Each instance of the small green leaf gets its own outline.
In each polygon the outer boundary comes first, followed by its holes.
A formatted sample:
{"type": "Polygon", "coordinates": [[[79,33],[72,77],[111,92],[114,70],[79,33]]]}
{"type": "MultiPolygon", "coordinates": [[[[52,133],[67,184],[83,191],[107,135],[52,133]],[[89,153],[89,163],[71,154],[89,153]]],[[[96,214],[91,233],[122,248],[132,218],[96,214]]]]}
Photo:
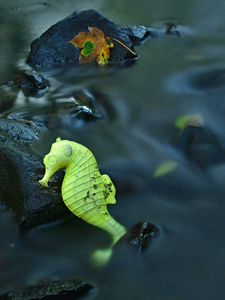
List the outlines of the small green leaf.
{"type": "Polygon", "coordinates": [[[184,115],[180,117],[178,117],[175,121],[175,126],[180,129],[183,130],[184,130],[185,126],[185,125],[187,122],[192,116],[191,114],[186,114],[188,115],[184,115]]]}
{"type": "Polygon", "coordinates": [[[188,114],[177,118],[175,121],[175,126],[182,130],[183,130],[188,126],[203,127],[205,126],[204,121],[204,120],[201,114],[188,114]]]}
{"type": "Polygon", "coordinates": [[[163,162],[160,164],[159,164],[154,173],[154,177],[159,177],[171,172],[177,167],[177,162],[172,160],[168,160],[168,161],[163,162]]]}
{"type": "Polygon", "coordinates": [[[83,50],[81,51],[84,56],[87,56],[91,54],[95,48],[95,46],[93,42],[92,41],[88,41],[86,42],[85,42],[83,50]]]}

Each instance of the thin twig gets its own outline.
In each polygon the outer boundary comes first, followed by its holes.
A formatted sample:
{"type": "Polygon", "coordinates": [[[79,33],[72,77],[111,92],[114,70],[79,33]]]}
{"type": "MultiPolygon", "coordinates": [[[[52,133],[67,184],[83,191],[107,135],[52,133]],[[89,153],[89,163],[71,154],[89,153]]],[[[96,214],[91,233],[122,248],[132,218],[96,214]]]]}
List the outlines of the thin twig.
{"type": "Polygon", "coordinates": [[[119,43],[128,50],[134,55],[136,56],[138,55],[134,52],[120,41],[112,37],[108,37],[111,39],[119,43]]]}

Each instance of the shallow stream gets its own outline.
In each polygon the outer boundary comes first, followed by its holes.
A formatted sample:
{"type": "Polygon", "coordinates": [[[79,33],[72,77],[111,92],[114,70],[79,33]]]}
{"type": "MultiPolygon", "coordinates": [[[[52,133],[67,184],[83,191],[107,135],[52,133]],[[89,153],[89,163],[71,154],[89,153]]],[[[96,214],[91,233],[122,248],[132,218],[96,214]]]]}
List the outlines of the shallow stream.
{"type": "Polygon", "coordinates": [[[33,121],[42,128],[39,141],[32,144],[32,149],[41,157],[48,153],[52,142],[58,136],[76,141],[91,149],[99,164],[99,169],[110,175],[117,188],[117,204],[108,207],[112,216],[127,228],[129,234],[122,238],[114,248],[113,256],[108,265],[101,270],[90,265],[88,258],[94,250],[109,245],[110,239],[106,233],[83,222],[72,216],[61,221],[34,229],[22,237],[13,234],[8,237],[0,236],[0,242],[4,248],[8,247],[7,261],[3,264],[0,259],[0,290],[4,292],[34,284],[41,278],[48,277],[56,280],[81,278],[96,287],[96,291],[87,295],[85,299],[123,299],[220,300],[224,298],[225,258],[225,223],[224,219],[225,203],[225,162],[204,164],[204,168],[191,159],[175,146],[182,131],[176,125],[176,119],[186,115],[200,115],[207,130],[215,136],[223,149],[225,148],[225,106],[224,102],[225,84],[225,57],[224,20],[225,2],[221,0],[212,1],[194,0],[185,1],[165,0],[127,0],[93,1],[83,0],[17,1],[9,0],[0,4],[0,57],[0,102],[1,115],[33,121]],[[139,25],[160,28],[170,21],[182,27],[182,37],[170,36],[149,39],[142,45],[135,47],[139,57],[135,64],[118,68],[100,68],[86,65],[73,69],[70,65],[55,68],[35,69],[49,79],[51,86],[42,98],[28,98],[19,90],[16,95],[3,84],[20,76],[23,71],[31,68],[26,62],[31,42],[51,26],[76,10],[93,8],[119,25],[139,25]],[[132,226],[143,221],[151,222],[161,231],[141,255],[127,241],[132,226]],[[80,89],[95,93],[97,113],[102,118],[87,121],[76,116],[70,95],[80,89]],[[157,167],[165,161],[174,161],[176,167],[167,174],[154,178],[157,167]]]}

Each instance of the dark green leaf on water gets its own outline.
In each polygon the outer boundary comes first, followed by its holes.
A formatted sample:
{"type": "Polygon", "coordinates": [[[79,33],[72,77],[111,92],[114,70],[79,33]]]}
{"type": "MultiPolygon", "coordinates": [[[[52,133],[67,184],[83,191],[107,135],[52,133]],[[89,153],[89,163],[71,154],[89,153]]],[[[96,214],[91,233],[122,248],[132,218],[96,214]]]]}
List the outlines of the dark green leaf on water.
{"type": "Polygon", "coordinates": [[[84,56],[87,56],[91,54],[95,48],[95,46],[93,42],[92,41],[88,41],[86,42],[85,42],[83,50],[81,51],[84,56]]]}

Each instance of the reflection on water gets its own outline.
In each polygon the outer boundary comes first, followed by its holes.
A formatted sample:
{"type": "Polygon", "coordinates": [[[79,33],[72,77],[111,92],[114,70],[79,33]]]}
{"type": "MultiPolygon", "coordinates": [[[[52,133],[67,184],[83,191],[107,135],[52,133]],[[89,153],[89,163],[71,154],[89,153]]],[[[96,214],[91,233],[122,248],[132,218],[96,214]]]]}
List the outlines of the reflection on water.
{"type": "MultiPolygon", "coordinates": [[[[107,234],[74,218],[50,226],[37,229],[20,238],[13,234],[9,236],[4,228],[0,240],[1,293],[21,286],[33,284],[40,278],[48,276],[56,280],[66,278],[82,278],[97,287],[98,293],[94,299],[222,299],[224,294],[224,197],[225,193],[223,181],[225,174],[225,163],[209,164],[203,170],[187,154],[176,147],[176,142],[182,132],[175,126],[176,119],[184,115],[200,114],[204,120],[205,127],[216,137],[223,150],[225,146],[224,105],[224,46],[221,37],[225,25],[221,7],[224,2],[182,1],[129,1],[73,1],[67,0],[61,2],[53,1],[18,1],[16,9],[12,0],[0,5],[1,41],[0,84],[21,76],[21,72],[31,68],[25,63],[31,41],[53,24],[78,9],[94,8],[122,25],[137,24],[148,26],[174,20],[179,24],[191,29],[192,35],[180,38],[174,37],[164,37],[157,39],[150,39],[144,44],[136,48],[140,58],[130,67],[100,69],[86,66],[76,70],[71,66],[41,70],[49,79],[51,87],[42,98],[28,98],[20,91],[2,86],[0,92],[0,115],[33,121],[42,128],[40,140],[32,145],[32,149],[42,157],[47,153],[56,136],[75,140],[90,148],[95,155],[102,171],[110,175],[117,188],[117,204],[109,207],[110,213],[130,231],[135,224],[144,221],[155,224],[161,231],[160,235],[141,256],[129,245],[125,236],[115,247],[112,261],[102,270],[97,270],[90,265],[87,259],[93,251],[110,243],[107,234]],[[154,174],[160,163],[173,160],[176,166],[170,173],[154,179],[154,174]],[[77,93],[82,90],[94,99],[87,105],[77,93]],[[83,116],[76,116],[78,105],[83,106],[83,116]],[[90,120],[88,116],[93,114],[97,117],[90,120]]],[[[204,154],[208,147],[205,143],[197,153],[204,154]]],[[[2,228],[7,227],[8,217],[2,223],[2,228]]]]}

